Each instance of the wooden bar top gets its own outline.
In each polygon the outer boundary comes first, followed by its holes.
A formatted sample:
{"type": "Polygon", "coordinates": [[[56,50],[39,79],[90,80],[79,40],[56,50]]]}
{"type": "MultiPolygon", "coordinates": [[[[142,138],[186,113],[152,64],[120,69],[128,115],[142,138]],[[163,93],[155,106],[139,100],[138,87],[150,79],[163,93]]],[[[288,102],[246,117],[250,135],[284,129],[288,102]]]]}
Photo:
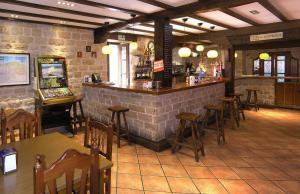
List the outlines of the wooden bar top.
{"type": "Polygon", "coordinates": [[[190,85],[190,84],[183,83],[179,83],[169,88],[152,89],[143,87],[142,84],[135,84],[135,83],[128,85],[120,85],[114,84],[116,85],[110,85],[101,83],[97,84],[91,83],[84,83],[81,85],[85,86],[99,88],[105,88],[115,90],[126,91],[136,93],[142,93],[155,95],[159,95],[171,93],[179,91],[192,89],[197,88],[203,87],[226,82],[223,80],[215,80],[213,81],[203,81],[197,84],[190,85]]]}
{"type": "Polygon", "coordinates": [[[243,75],[235,78],[236,80],[243,79],[283,79],[296,80],[300,80],[300,77],[294,77],[284,76],[286,77],[280,76],[264,76],[248,75],[243,75]]]}

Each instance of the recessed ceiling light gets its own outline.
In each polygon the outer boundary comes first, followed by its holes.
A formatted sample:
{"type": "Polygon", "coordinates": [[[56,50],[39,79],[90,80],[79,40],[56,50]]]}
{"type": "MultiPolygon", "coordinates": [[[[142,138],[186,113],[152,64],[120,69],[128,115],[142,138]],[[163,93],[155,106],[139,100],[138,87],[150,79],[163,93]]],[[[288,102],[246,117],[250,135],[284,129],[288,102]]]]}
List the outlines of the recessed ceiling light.
{"type": "Polygon", "coordinates": [[[254,15],[260,14],[260,12],[256,10],[250,10],[249,12],[254,15]]]}
{"type": "Polygon", "coordinates": [[[74,7],[75,5],[76,4],[66,1],[57,1],[57,4],[60,5],[65,6],[74,7]]]}
{"type": "Polygon", "coordinates": [[[60,24],[66,24],[68,22],[64,21],[60,21],[60,24]]]}
{"type": "Polygon", "coordinates": [[[213,30],[215,29],[215,26],[211,26],[210,29],[213,30]]]}
{"type": "Polygon", "coordinates": [[[13,14],[9,15],[12,17],[10,18],[18,18],[20,16],[13,14]]]}

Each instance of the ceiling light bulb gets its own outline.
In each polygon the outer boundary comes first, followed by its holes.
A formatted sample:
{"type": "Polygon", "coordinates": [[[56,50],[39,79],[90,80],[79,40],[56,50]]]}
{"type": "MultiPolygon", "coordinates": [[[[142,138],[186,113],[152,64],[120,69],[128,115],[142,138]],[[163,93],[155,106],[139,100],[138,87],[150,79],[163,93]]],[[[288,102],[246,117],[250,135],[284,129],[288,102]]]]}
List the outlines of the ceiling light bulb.
{"type": "Polygon", "coordinates": [[[70,6],[70,3],[65,4],[68,6],[70,6]]]}
{"type": "Polygon", "coordinates": [[[59,2],[58,0],[57,4],[61,4],[60,0],[59,2]]]}
{"type": "Polygon", "coordinates": [[[72,7],[76,6],[72,3],[71,6],[72,7]]]}
{"type": "Polygon", "coordinates": [[[61,3],[64,5],[67,3],[63,2],[61,3]]]}
{"type": "Polygon", "coordinates": [[[15,18],[18,18],[18,15],[16,15],[15,18]]]}

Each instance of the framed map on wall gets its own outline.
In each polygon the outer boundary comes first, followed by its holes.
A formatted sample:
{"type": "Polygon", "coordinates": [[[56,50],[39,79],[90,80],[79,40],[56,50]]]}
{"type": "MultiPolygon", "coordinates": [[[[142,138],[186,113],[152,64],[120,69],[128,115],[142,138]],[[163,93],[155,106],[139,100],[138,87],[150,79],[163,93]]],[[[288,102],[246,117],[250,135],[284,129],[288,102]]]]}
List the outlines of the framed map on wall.
{"type": "Polygon", "coordinates": [[[23,85],[29,85],[30,83],[30,55],[25,53],[0,53],[0,86],[4,86],[23,85]]]}

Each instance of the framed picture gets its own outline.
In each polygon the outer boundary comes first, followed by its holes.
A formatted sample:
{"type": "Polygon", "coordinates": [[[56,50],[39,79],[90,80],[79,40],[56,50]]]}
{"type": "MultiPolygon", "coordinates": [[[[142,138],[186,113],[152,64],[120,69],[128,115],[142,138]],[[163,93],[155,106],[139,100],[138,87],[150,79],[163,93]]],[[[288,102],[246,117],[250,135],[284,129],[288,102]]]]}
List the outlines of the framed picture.
{"type": "Polygon", "coordinates": [[[91,57],[93,58],[97,58],[97,52],[92,51],[94,52],[91,53],[91,57]]]}
{"type": "Polygon", "coordinates": [[[78,51],[77,53],[77,57],[80,58],[82,58],[82,52],[78,51]]]}
{"type": "Polygon", "coordinates": [[[86,46],[86,52],[91,52],[91,46],[86,46]]]}
{"type": "Polygon", "coordinates": [[[30,83],[30,54],[26,53],[0,53],[0,86],[4,86],[25,85],[29,85],[30,83]]]}

